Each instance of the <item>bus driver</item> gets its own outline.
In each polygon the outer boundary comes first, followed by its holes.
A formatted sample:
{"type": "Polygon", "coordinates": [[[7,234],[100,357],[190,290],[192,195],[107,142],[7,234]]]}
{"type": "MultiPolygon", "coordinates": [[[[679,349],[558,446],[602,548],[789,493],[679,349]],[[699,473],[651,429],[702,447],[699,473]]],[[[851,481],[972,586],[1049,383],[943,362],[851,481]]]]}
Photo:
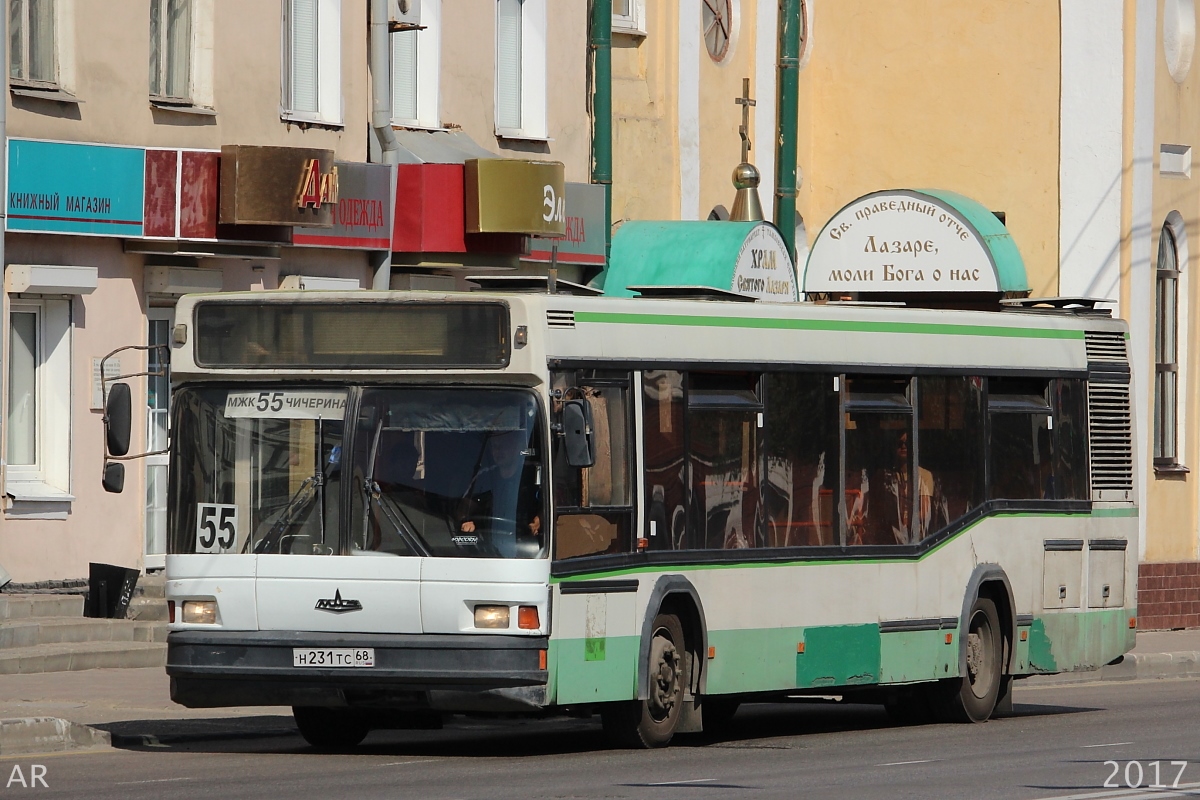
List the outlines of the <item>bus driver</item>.
{"type": "Polygon", "coordinates": [[[529,434],[524,429],[493,433],[487,440],[485,458],[492,462],[478,470],[466,493],[465,508],[458,534],[465,539],[476,535],[479,528],[485,526],[490,528],[492,544],[503,557],[512,557],[515,553],[516,539],[528,537],[539,540],[541,528],[541,501],[540,480],[529,480],[524,477],[524,465],[529,434]]]}

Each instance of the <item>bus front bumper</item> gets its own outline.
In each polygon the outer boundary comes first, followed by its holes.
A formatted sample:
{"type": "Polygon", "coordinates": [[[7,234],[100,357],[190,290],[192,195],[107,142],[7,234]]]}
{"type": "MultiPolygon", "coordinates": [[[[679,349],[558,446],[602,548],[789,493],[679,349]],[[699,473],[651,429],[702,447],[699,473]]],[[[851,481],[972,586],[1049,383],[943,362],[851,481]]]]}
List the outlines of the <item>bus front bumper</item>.
{"type": "Polygon", "coordinates": [[[171,696],[176,703],[193,708],[282,705],[409,707],[459,711],[501,711],[532,710],[546,705],[547,670],[543,668],[549,638],[544,636],[356,634],[279,631],[188,631],[175,631],[168,635],[167,672],[171,679],[171,696]],[[294,665],[295,650],[372,649],[375,663],[370,667],[319,667],[294,665]]]}

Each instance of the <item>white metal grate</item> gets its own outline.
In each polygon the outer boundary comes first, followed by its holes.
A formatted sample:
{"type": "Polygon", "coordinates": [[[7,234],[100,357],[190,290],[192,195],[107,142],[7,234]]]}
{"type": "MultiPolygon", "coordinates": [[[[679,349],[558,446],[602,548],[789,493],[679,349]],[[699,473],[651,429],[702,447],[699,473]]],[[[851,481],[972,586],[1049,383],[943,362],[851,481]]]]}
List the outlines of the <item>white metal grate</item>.
{"type": "Polygon", "coordinates": [[[1085,332],[1085,345],[1088,363],[1104,362],[1111,363],[1118,362],[1123,364],[1127,361],[1125,336],[1123,332],[1085,332]]]}
{"type": "Polygon", "coordinates": [[[1131,493],[1133,486],[1132,427],[1129,384],[1116,383],[1090,383],[1088,391],[1090,438],[1091,481],[1094,500],[1097,492],[1125,491],[1131,493]]]}
{"type": "Polygon", "coordinates": [[[546,310],[547,324],[548,328],[571,329],[575,328],[575,321],[574,312],[570,310],[546,310]]]}

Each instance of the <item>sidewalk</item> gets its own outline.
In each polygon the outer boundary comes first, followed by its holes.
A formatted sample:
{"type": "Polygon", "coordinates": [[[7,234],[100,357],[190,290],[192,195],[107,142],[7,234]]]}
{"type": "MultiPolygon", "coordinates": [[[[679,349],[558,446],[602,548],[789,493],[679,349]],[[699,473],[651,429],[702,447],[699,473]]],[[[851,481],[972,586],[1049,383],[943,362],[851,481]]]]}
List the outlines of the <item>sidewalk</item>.
{"type": "MultiPolygon", "coordinates": [[[[0,758],[15,754],[99,747],[287,735],[296,733],[289,709],[281,707],[251,707],[189,710],[170,701],[169,680],[162,668],[101,669],[70,672],[0,675],[0,758]]],[[[1139,633],[1136,647],[1119,662],[1096,671],[1032,677],[1027,685],[1062,685],[1088,682],[1200,677],[1200,630],[1139,633]]]]}
{"type": "Polygon", "coordinates": [[[0,675],[0,758],[21,753],[40,753],[72,749],[235,738],[296,733],[289,708],[280,707],[246,707],[211,709],[189,709],[171,702],[168,677],[162,667],[129,669],[109,669],[0,675]]]}

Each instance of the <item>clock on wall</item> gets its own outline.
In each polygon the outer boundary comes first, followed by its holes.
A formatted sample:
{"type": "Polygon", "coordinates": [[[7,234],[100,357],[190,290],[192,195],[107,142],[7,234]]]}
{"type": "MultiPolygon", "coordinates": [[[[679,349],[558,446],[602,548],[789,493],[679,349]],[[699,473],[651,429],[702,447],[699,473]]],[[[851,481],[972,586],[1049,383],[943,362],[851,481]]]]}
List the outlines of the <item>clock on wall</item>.
{"type": "Polygon", "coordinates": [[[730,46],[733,11],[733,0],[702,0],[702,26],[704,40],[710,57],[716,62],[720,62],[727,56],[730,46]]]}

